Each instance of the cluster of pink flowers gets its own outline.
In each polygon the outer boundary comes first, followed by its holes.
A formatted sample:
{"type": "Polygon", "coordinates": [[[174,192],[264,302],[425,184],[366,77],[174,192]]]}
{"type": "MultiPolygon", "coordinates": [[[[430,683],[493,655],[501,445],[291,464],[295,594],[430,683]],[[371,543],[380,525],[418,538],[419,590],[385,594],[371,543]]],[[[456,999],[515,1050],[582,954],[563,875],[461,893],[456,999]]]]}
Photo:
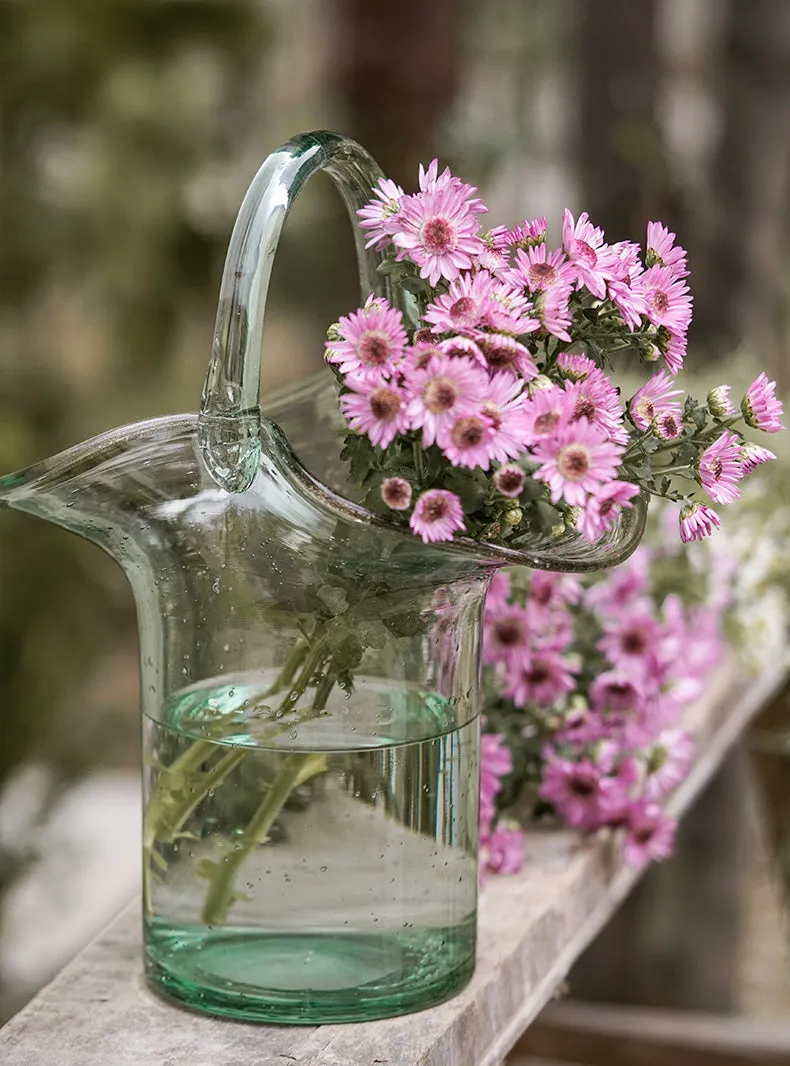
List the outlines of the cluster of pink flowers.
{"type": "MultiPolygon", "coordinates": [[[[391,464],[370,459],[367,478],[384,504],[426,542],[450,540],[460,532],[506,540],[534,527],[532,507],[539,497],[556,509],[558,521],[596,542],[642,489],[668,496],[657,479],[663,467],[644,473],[655,452],[669,460],[668,471],[698,480],[714,503],[736,498],[738,480],[772,454],[746,443],[730,429],[737,416],[724,385],[708,399],[716,423],[706,430],[680,404],[673,377],[683,365],[692,313],[686,253],[661,223],[648,223],[645,253],[633,242],[609,243],[584,212],[577,218],[565,210],[560,247],[548,247],[545,217],[483,231],[480,219],[487,210],[476,190],[434,162],[419,171],[419,191],[409,194],[389,179],[381,179],[369,204],[359,212],[369,245],[387,253],[386,268],[413,296],[410,316],[377,295],[330,328],[325,357],[335,367],[341,386],[340,407],[352,433],[394,457],[391,464]],[[631,348],[646,362],[663,359],[664,366],[625,406],[603,365],[614,352],[631,348]],[[487,477],[487,492],[463,495],[457,480],[480,471],[487,477]],[[693,444],[699,467],[666,455],[682,440],[693,444]],[[537,496],[526,483],[532,478],[539,483],[537,496]],[[657,447],[641,447],[649,437],[657,447]]],[[[741,413],[749,425],[771,432],[781,428],[781,405],[763,374],[745,396],[741,413]]],[[[718,517],[708,506],[689,501],[679,515],[682,539],[698,538],[717,526],[718,517]]]]}
{"type": "MultiPolygon", "coordinates": [[[[651,587],[651,550],[643,547],[626,563],[601,580],[584,588],[575,577],[535,572],[521,590],[511,590],[507,576],[498,576],[487,599],[484,636],[484,661],[488,666],[489,693],[498,709],[487,724],[534,753],[533,775],[538,781],[538,795],[564,823],[586,834],[608,827],[622,834],[625,859],[635,867],[670,855],[676,825],[660,805],[684,778],[693,754],[693,744],[682,726],[682,710],[702,693],[705,679],[722,654],[721,602],[686,607],[675,594],[658,603],[651,587]]],[[[490,774],[506,764],[501,737],[488,738],[483,763],[496,750],[498,762],[485,771],[490,774]]]]}

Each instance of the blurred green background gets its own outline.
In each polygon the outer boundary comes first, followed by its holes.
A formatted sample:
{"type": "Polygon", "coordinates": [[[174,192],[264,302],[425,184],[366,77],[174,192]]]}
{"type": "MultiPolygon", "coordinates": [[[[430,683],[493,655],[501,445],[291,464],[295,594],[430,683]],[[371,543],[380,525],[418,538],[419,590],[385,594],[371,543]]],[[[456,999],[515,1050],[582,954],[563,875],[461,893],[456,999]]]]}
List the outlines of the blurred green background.
{"type": "MultiPolygon", "coordinates": [[[[587,209],[612,239],[642,239],[646,219],[662,218],[690,249],[696,315],[689,361],[712,373],[721,357],[742,354],[746,376],[754,358],[786,389],[789,376],[790,191],[790,4],[773,0],[465,0],[400,0],[396,5],[357,0],[0,0],[0,472],[16,469],[117,424],[197,407],[207,360],[224,251],[243,192],[263,157],[295,131],[333,127],[360,139],[393,179],[414,186],[417,163],[439,156],[482,187],[496,224],[546,212],[555,233],[562,208],[587,209]]],[[[50,526],[6,511],[0,523],[0,796],[30,765],[46,769],[27,813],[34,825],[72,782],[95,768],[133,770],[138,758],[136,635],[132,599],[119,570],[97,550],[50,526]]],[[[348,226],[333,192],[319,182],[300,199],[279,254],[266,326],[264,388],[274,388],[320,366],[325,325],[354,306],[354,265],[348,226]]],[[[36,855],[0,826],[0,924],[3,896],[36,855]]]]}

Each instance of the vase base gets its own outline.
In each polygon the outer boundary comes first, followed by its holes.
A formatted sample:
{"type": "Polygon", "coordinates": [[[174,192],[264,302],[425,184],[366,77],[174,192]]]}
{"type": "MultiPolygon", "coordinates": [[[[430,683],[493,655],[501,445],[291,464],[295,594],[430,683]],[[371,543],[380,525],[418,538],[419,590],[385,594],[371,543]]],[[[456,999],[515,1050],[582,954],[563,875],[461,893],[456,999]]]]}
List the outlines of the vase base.
{"type": "Polygon", "coordinates": [[[149,982],[159,991],[196,1010],[225,1017],[278,1024],[310,1025],[373,1020],[421,1010],[449,999],[469,982],[475,966],[475,921],[443,929],[411,930],[395,933],[265,933],[239,929],[151,925],[148,930],[146,969],[149,982]]]}

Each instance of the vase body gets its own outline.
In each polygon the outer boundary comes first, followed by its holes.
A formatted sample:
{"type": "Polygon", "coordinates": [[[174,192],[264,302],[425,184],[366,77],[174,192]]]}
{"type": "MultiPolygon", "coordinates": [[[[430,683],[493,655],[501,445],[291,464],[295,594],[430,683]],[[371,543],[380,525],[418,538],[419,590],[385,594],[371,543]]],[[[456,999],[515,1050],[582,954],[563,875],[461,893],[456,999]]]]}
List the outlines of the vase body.
{"type": "MultiPolygon", "coordinates": [[[[452,995],[471,977],[475,959],[480,630],[483,601],[491,575],[504,564],[580,572],[615,565],[634,551],[645,524],[642,500],[593,546],[569,532],[512,549],[457,538],[452,544],[424,545],[407,530],[355,504],[339,454],[342,434],[332,377],[317,379],[281,400],[258,408],[258,367],[266,285],[280,229],[294,196],[313,171],[327,169],[352,211],[366,201],[378,172],[362,150],[335,134],[298,137],[267,159],[247,195],[231,240],[201,415],[176,415],[113,430],[26,470],[0,478],[0,507],[9,506],[53,522],[99,545],[121,564],[132,586],[138,615],[144,736],[143,901],[146,971],[155,988],[199,1010],[251,1020],[308,1024],[373,1019],[426,1007],[452,995]]],[[[386,285],[357,230],[363,296],[386,285]]]]}
{"type": "Polygon", "coordinates": [[[282,496],[279,511],[271,481],[258,478],[248,492],[196,510],[181,530],[182,557],[189,560],[190,588],[172,587],[173,559],[168,559],[158,589],[166,604],[170,632],[165,637],[167,697],[151,701],[145,717],[145,932],[148,975],[164,989],[199,1009],[260,1020],[304,1023],[361,1020],[395,1014],[439,1002],[466,983],[474,968],[477,884],[478,656],[481,607],[488,578],[477,566],[380,530],[331,518],[323,523],[282,496]]]}

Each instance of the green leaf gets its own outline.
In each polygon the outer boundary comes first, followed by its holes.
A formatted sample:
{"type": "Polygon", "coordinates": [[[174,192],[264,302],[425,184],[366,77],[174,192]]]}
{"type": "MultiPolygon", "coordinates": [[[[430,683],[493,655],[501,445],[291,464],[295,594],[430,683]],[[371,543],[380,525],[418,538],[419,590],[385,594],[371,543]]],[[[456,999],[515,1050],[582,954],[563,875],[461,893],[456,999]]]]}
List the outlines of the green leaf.
{"type": "Polygon", "coordinates": [[[327,606],[333,615],[339,615],[345,612],[348,607],[348,598],[344,589],[330,585],[325,585],[320,587],[316,590],[316,594],[321,601],[327,606]]]}

